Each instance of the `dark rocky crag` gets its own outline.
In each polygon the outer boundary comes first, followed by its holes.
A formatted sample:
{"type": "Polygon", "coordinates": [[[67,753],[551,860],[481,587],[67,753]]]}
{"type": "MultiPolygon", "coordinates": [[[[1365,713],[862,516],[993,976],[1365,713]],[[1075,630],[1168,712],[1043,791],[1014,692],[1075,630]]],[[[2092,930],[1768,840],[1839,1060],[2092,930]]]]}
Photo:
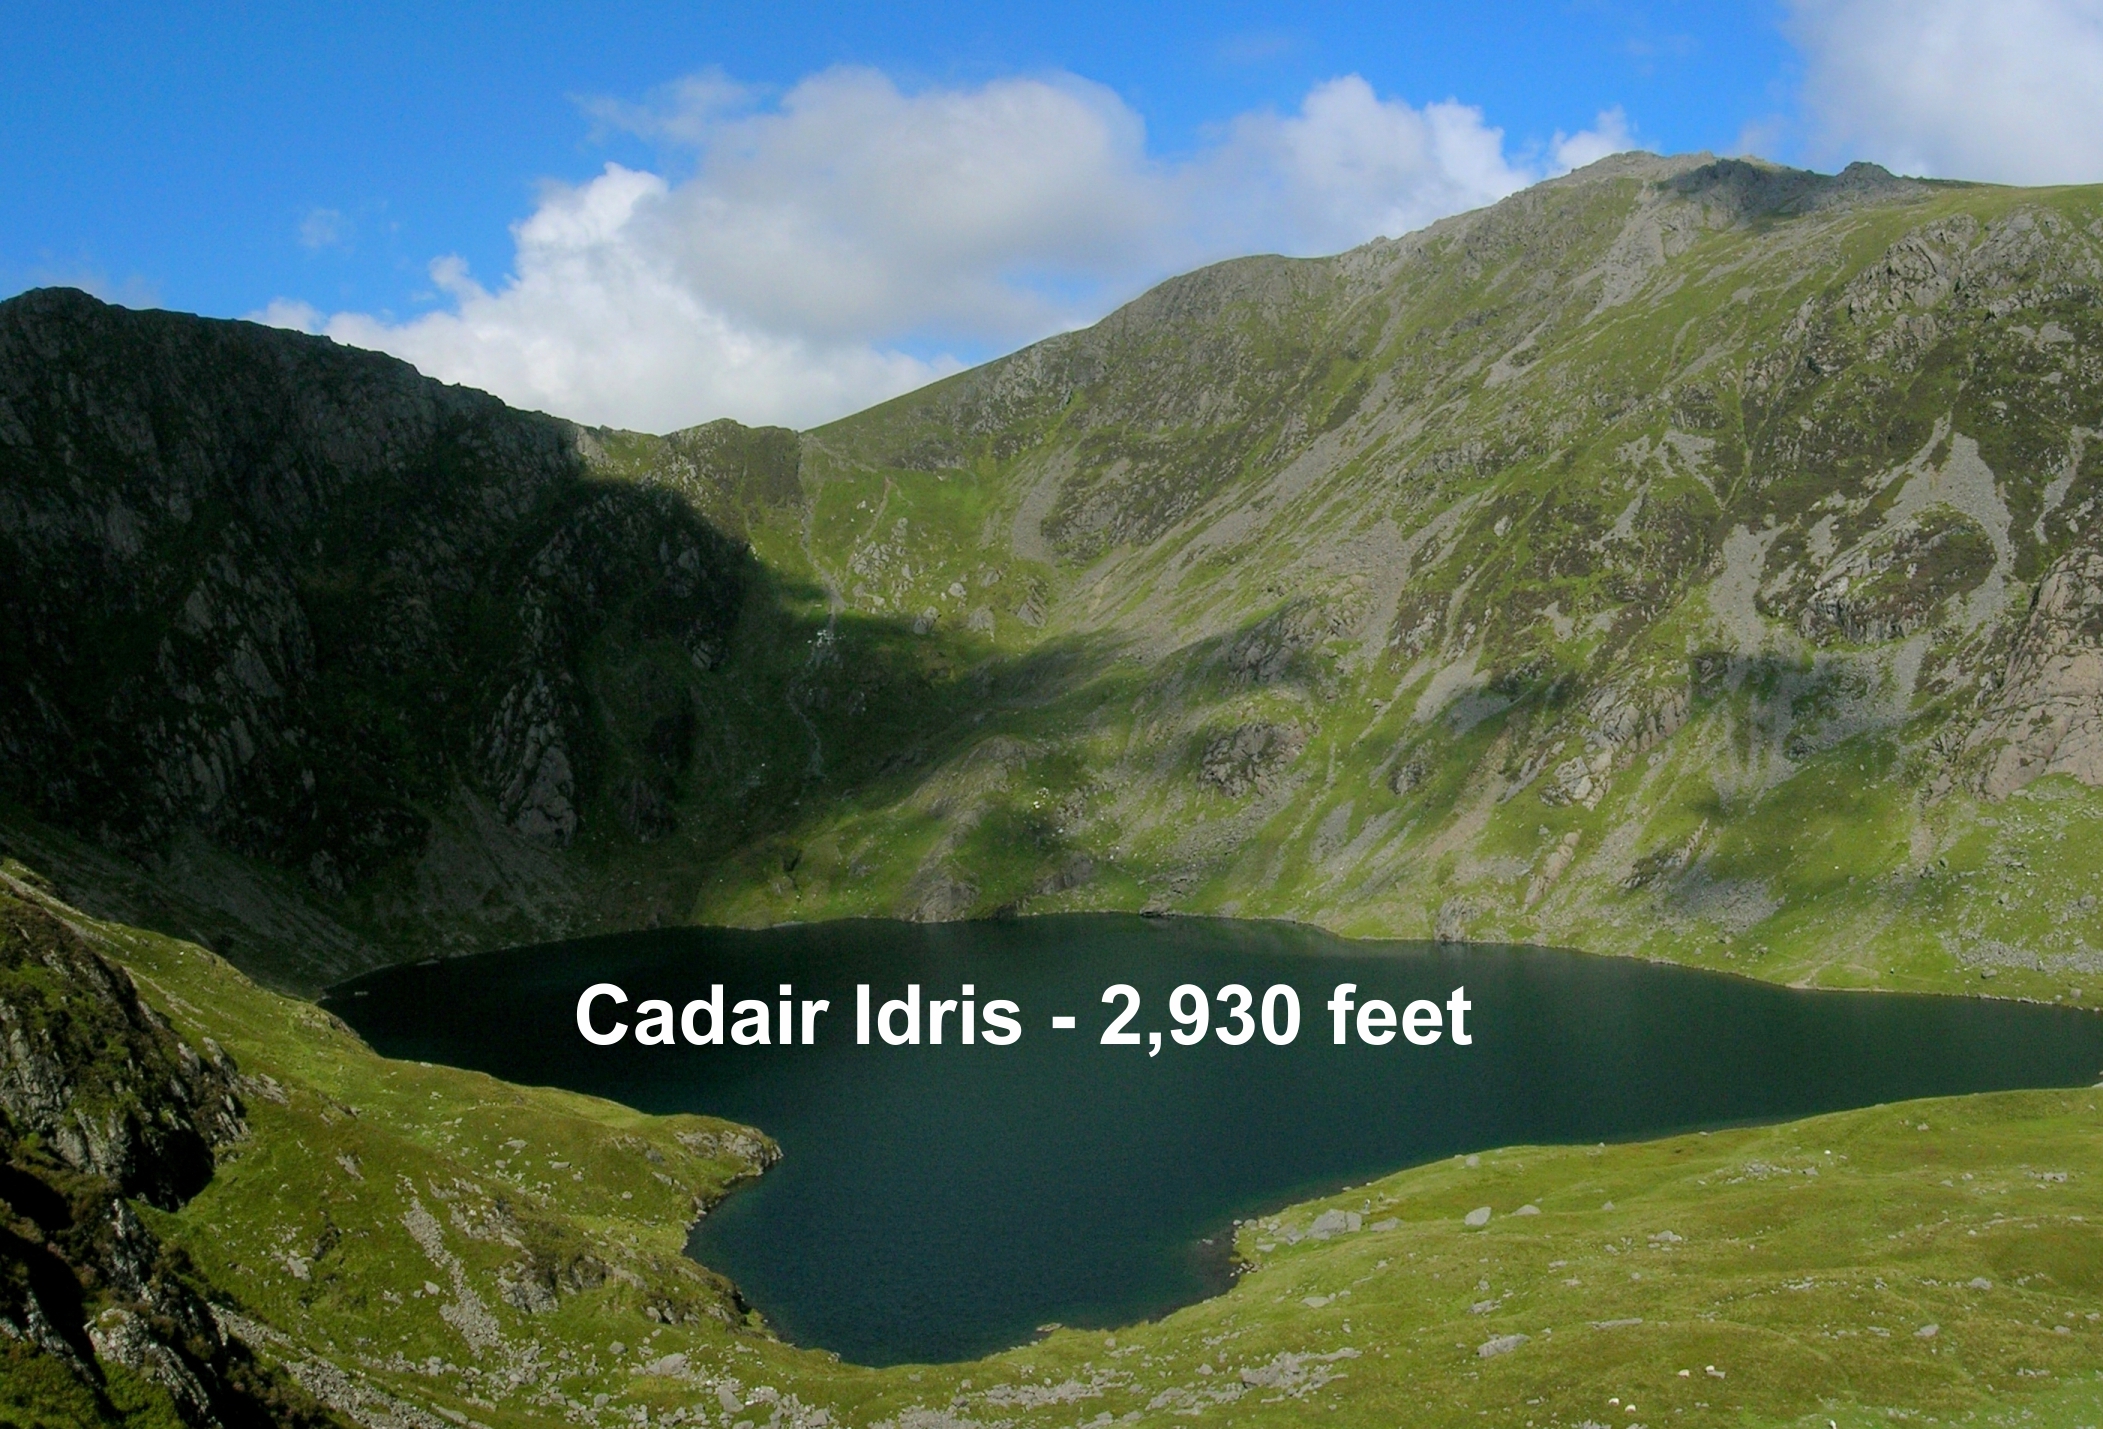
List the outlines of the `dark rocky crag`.
{"type": "Polygon", "coordinates": [[[539,847],[567,845],[602,794],[643,834],[665,827],[693,713],[676,678],[656,681],[658,758],[597,717],[587,650],[609,639],[666,663],[704,669],[720,658],[748,579],[743,545],[699,517],[683,493],[604,477],[588,431],[422,377],[393,359],[259,326],[117,309],[70,290],[37,290],[0,305],[0,747],[0,790],[38,819],[150,864],[181,834],[294,873],[323,900],[424,852],[435,812],[464,796],[496,836],[539,847]],[[612,790],[607,769],[643,769],[612,790]]]}

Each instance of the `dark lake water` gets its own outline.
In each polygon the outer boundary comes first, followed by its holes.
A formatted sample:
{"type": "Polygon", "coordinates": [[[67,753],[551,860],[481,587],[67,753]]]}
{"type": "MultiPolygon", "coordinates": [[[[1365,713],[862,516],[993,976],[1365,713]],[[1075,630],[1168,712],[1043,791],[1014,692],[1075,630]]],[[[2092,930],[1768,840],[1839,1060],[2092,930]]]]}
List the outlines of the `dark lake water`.
{"type": "MultiPolygon", "coordinates": [[[[2103,1018],[2053,1007],[1963,999],[1805,992],[1674,967],[1528,948],[1348,942],[1290,925],[1096,915],[948,925],[848,922],[752,932],[687,928],[609,937],[386,970],[336,989],[325,1001],[382,1052],[597,1094],[652,1112],[701,1111],[759,1125],[782,1144],[784,1161],[701,1223],[690,1250],[734,1279],[786,1338],[868,1364],[962,1359],[1025,1340],[1045,1322],[1108,1326],[1150,1317],[1223,1288],[1225,1229],[1233,1218],[1415,1163],[1506,1144],[1626,1139],[1940,1094],[2095,1082],[2103,1065],[2103,1018]],[[753,999],[775,1008],[784,981],[802,998],[829,999],[811,1045],[638,1046],[633,1025],[642,1000],[753,999]],[[874,1010],[919,983],[923,1000],[976,998],[975,1042],[960,1045],[960,1012],[945,1013],[943,1046],[919,1045],[856,1044],[856,984],[870,983],[874,1010]],[[1355,1001],[1437,1005],[1439,1040],[1366,1045],[1352,1015],[1347,1046],[1332,1043],[1331,990],[1355,982],[1355,1001]],[[1206,998],[1212,1033],[1192,1047],[1171,1040],[1171,994],[1179,985],[1247,987],[1256,1029],[1242,1046],[1222,1043],[1215,1029],[1239,1030],[1227,1001],[1206,998]],[[580,993],[602,981],[624,989],[628,1004],[596,1003],[596,1029],[632,1024],[618,1045],[591,1045],[575,1023],[580,993]],[[1267,988],[1295,988],[1301,1023],[1290,1045],[1273,1045],[1260,1026],[1267,988]],[[1122,1006],[1101,1001],[1114,983],[1139,993],[1135,1046],[1100,1043],[1122,1006]],[[1015,1002],[1019,1041],[989,1045],[987,1005],[1015,1002]],[[1464,1047],[1443,1024],[1454,988],[1465,987],[1464,1047]]],[[[1271,1030],[1282,1032],[1286,997],[1275,995],[1271,1030]]]]}

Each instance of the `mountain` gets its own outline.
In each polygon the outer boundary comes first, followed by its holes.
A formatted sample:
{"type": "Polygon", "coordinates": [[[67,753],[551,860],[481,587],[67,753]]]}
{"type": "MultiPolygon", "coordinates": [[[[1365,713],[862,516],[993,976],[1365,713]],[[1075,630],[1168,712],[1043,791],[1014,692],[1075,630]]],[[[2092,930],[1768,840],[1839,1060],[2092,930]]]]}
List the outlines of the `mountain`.
{"type": "Polygon", "coordinates": [[[904,796],[807,817],[786,879],[753,865],[707,890],[704,912],[752,921],[852,910],[934,915],[1106,904],[1311,918],[1357,934],[1543,941],[1700,961],[1785,979],[1948,988],[1996,974],[2047,997],[2095,980],[2102,931],[2084,874],[2096,850],[2096,429],[2103,424],[2102,193],[1908,182],[1863,165],[1829,178],[1750,162],[1622,156],[1411,236],[1324,260],[1245,259],[1170,282],[1107,320],[804,437],[804,527],[755,549],[835,590],[847,609],[976,638],[994,675],[980,730],[904,796]]]}
{"type": "Polygon", "coordinates": [[[1384,1424],[1727,1415],[1746,1424],[1994,1413],[2094,1423],[2096,1093],[2079,1089],[1960,1098],[1615,1147],[1513,1148],[1405,1171],[1236,1226],[1234,1291],[1116,1334],[1066,1329],[973,1364],[866,1370],[780,1343],[727,1283],[681,1254],[692,1220],[779,1154],[760,1132],[378,1057],[300,993],[390,959],[656,922],[1128,908],[1310,918],[1356,934],[1545,940],[1794,980],[2097,1001],[2103,546],[2096,529],[2103,395],[2103,189],[2020,190],[1639,154],[1619,157],[1410,236],[1324,260],[1243,259],[1172,281],[1102,322],[808,434],[716,423],[660,438],[531,415],[323,339],[34,291],[0,305],[0,1421],[36,1425],[436,1429],[540,1424],[943,1429],[1207,1415],[1384,1424]]]}
{"type": "Polygon", "coordinates": [[[808,434],[712,425],[660,438],[529,416],[321,339],[33,293],[0,305],[0,534],[9,842],[84,906],[206,939],[286,987],[413,952],[684,918],[752,923],[854,914],[949,918],[1097,906],[1307,918],[1353,934],[1548,941],[1832,984],[1997,989],[2095,1002],[2103,925],[2086,873],[2097,853],[2103,549],[2093,525],[2103,461],[2103,189],[2026,190],[1900,179],[1865,164],[1828,177],[1748,160],[1623,155],[1414,234],[1322,260],[1239,259],[1168,282],[1102,321],[808,434]]]}

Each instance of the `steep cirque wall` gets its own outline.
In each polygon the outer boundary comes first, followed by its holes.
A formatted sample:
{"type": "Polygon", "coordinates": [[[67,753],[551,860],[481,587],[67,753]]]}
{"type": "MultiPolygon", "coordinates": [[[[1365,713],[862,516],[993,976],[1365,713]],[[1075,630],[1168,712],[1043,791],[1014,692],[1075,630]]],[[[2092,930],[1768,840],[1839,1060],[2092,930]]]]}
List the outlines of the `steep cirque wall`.
{"type": "MultiPolygon", "coordinates": [[[[434,818],[470,828],[481,866],[521,861],[573,841],[591,808],[647,829],[667,823],[683,750],[656,759],[639,744],[657,720],[690,727],[693,714],[676,672],[720,660],[748,579],[743,550],[671,492],[595,476],[590,433],[421,376],[395,360],[268,328],[108,307],[74,291],[42,289],[0,305],[0,706],[0,789],[40,820],[162,866],[186,839],[288,874],[289,899],[328,903],[392,870],[397,883],[431,850],[434,818]],[[605,644],[666,668],[626,723],[603,715],[585,657],[605,644]]],[[[279,940],[317,943],[313,956],[361,960],[359,936],[308,921],[279,940]]]]}

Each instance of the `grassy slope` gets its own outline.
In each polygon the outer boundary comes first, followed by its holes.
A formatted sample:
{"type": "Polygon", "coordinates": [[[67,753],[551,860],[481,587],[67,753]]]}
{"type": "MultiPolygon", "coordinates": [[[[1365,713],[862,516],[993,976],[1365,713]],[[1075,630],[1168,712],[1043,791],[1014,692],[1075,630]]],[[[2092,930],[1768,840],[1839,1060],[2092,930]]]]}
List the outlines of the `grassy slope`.
{"type": "MultiPolygon", "coordinates": [[[[249,1074],[252,1134],[204,1193],[154,1227],[188,1254],[269,1354],[370,1418],[420,1404],[467,1424],[679,1422],[901,1424],[1204,1420],[1376,1424],[1777,1422],[2035,1414],[2024,1422],[2080,1424],[2103,1412],[2103,1326],[2091,1319],[2103,1278],[2103,1092],[2026,1093],[1908,1104],[1795,1123],[1612,1147],[1508,1149],[1407,1171],[1239,1229],[1238,1247],[1252,1268],[1228,1295],[1113,1334],[1069,1330],[977,1363],[870,1371],[776,1342],[680,1250],[687,1218],[744,1169],[735,1157],[696,1158],[679,1134],[731,1130],[701,1117],[654,1118],[572,1094],[508,1086],[473,1073],[380,1059],[315,1007],[261,990],[216,956],[154,933],[89,925],[187,1038],[216,1037],[249,1074]],[[605,1283],[561,1295],[558,1309],[530,1315],[503,1300],[500,1277],[526,1255],[550,1267],[598,1259],[605,1283]],[[1325,1240],[1303,1234],[1330,1207],[1360,1212],[1365,1228],[1325,1240]],[[1477,1347],[1511,1333],[1530,1337],[1509,1353],[1484,1359],[1477,1347]],[[1482,1204],[1496,1212],[1486,1229],[1467,1229],[1462,1216],[1482,1204]]],[[[10,1392],[39,1398],[10,1370],[10,1392]]]]}
{"type": "MultiPolygon", "coordinates": [[[[2068,514],[2088,498],[2103,450],[2092,443],[2048,522],[2040,497],[2081,422],[2103,420],[2095,312],[2075,295],[1984,316],[1942,313],[1943,345],[1925,357],[1892,348],[1890,314],[1847,318],[1850,295],[1911,235],[1960,222],[1987,233],[2031,213],[2092,228],[2098,192],[1945,188],[1855,210],[1696,230],[1625,305],[1598,313],[1576,277],[1621,229],[1637,186],[1602,183],[1567,200],[1573,232],[1541,291],[1514,293],[1513,244],[1470,266],[1433,241],[1381,283],[1338,279],[1346,259],[1300,265],[1331,276],[1206,330],[1256,330],[1234,362],[1195,348],[1184,384],[1228,391],[1271,383],[1246,403],[1250,451],[1187,515],[1106,546],[1022,551],[1011,529],[1046,472],[1107,443],[1210,454],[1216,433],[1148,424],[1180,391],[1137,350],[1105,346],[1124,364],[1055,411],[1001,409],[959,378],[806,438],[803,505],[754,522],[749,533],[768,566],[809,593],[800,624],[768,629],[762,659],[810,666],[795,720],[770,707],[729,720],[739,738],[772,740],[771,790],[736,809],[758,833],[706,868],[689,917],[735,922],[930,911],[955,913],[1149,907],[1310,919],[1349,933],[1423,937],[1438,929],[1696,962],[1777,980],[2103,1001],[2103,905],[2081,901],[2102,812],[2098,792],[2055,778],[2004,804],[1982,800],[1936,738],[1977,718],[1979,680],[1999,675],[2026,586],[2002,619],[1968,630],[1951,603],[1906,642],[1802,636],[1785,602],[1734,636],[1716,613],[1729,533],[1777,522],[1770,586],[1821,515],[1868,533],[1900,488],[1886,475],[1931,446],[1939,419],[1977,437],[2010,511],[2013,586],[2085,538],[2068,514]],[[1583,697],[1615,684],[1642,700],[1685,691],[1691,717],[1657,748],[1619,750],[1597,807],[1543,800],[1554,764],[1585,751],[1583,697]],[[1229,795],[1196,777],[1208,738],[1252,721],[1304,728],[1306,750],[1265,788],[1229,795]],[[844,712],[875,640],[917,646],[925,678],[875,723],[844,712]],[[1320,448],[1281,475],[1272,450],[1365,378],[1373,391],[1320,448]],[[1236,674],[1235,649],[1312,611],[1330,624],[1298,639],[1282,674],[1236,674]],[[1762,361],[1822,342],[1829,375],[1757,391],[1745,375],[1762,361]],[[1445,454],[1502,436],[1508,450],[1454,476],[1426,476],[1445,454]],[[1538,362],[1495,382],[1491,363],[1539,320],[1538,362]],[[1695,424],[1713,447],[1701,462],[1655,456],[1665,437],[1695,424]],[[2079,342],[2039,354],[2011,333],[2070,323],[2079,342]],[[1472,664],[1460,704],[1425,699],[1438,680],[1472,664]],[[829,592],[846,658],[818,650],[829,592]],[[1544,877],[1552,851],[1574,834],[1575,855],[1559,878],[1544,877]],[[1404,640],[1420,607],[1436,617],[1428,645],[1404,640]],[[900,729],[917,731],[919,762],[898,766],[900,729]],[[1712,408],[1700,424],[1685,410],[1701,380],[1712,408]],[[1049,611],[1041,629],[1017,618],[1033,596],[1049,611]],[[905,617],[937,614],[927,636],[906,636],[905,617]],[[1413,761],[1425,777],[1399,792],[1391,776],[1413,761]]],[[[725,799],[704,791],[696,823],[725,828],[725,799]]],[[[1149,475],[1169,495],[1200,477],[1169,465],[1149,475]]]]}

